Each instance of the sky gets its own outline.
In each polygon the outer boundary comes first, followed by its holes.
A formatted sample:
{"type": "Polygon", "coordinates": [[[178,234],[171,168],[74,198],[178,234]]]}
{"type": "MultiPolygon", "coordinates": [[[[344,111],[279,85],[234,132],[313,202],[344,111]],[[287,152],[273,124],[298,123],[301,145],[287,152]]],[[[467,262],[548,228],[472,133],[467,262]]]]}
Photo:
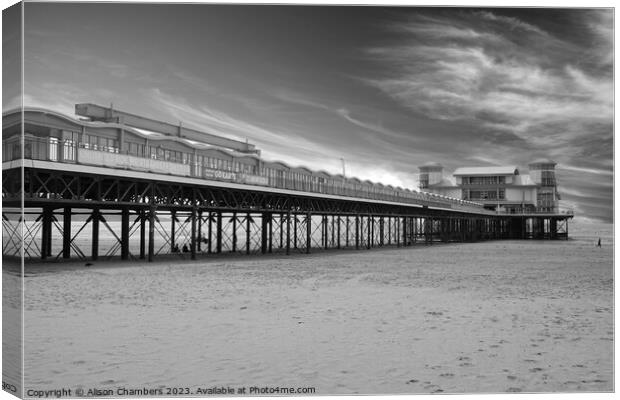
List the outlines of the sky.
{"type": "MultiPolygon", "coordinates": [[[[112,104],[117,109],[191,127],[257,144],[264,158],[341,174],[343,157],[347,176],[411,188],[417,187],[418,166],[430,161],[442,163],[448,173],[461,166],[515,165],[527,173],[527,163],[541,157],[554,159],[564,207],[572,208],[581,220],[613,222],[613,11],[609,9],[556,9],[287,6],[180,4],[71,4],[26,2],[24,29],[24,105],[43,107],[73,115],[75,103],[112,104]]],[[[19,105],[19,97],[10,91],[3,92],[4,110],[19,105]]]]}

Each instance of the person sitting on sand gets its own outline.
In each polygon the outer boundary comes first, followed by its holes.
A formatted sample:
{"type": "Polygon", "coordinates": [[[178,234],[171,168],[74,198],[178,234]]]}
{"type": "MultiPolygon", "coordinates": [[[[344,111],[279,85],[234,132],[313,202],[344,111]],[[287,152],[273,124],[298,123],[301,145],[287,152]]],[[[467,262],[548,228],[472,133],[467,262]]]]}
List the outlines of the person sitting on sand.
{"type": "Polygon", "coordinates": [[[185,253],[189,252],[189,248],[188,248],[187,244],[184,244],[182,249],[183,253],[185,253]]]}

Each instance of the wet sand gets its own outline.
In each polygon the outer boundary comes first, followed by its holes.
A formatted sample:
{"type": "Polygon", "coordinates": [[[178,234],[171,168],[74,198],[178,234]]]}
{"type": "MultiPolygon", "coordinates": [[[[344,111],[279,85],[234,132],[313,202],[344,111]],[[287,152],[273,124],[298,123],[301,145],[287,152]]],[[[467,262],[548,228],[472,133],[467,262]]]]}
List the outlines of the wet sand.
{"type": "Polygon", "coordinates": [[[604,236],[604,248],[595,248],[593,237],[585,235],[569,241],[505,241],[352,251],[328,251],[307,256],[233,257],[192,261],[178,258],[155,263],[98,263],[85,269],[82,264],[29,266],[25,287],[25,389],[43,389],[53,387],[115,389],[119,387],[164,387],[259,386],[316,387],[316,394],[342,394],[613,391],[613,273],[611,236],[604,236]]]}

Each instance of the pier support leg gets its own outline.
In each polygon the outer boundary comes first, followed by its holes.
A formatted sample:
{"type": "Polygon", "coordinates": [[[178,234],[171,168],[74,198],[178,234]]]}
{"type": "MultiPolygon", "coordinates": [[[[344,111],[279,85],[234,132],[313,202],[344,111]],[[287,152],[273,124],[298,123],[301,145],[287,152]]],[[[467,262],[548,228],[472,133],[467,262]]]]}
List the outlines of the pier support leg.
{"type": "Polygon", "coordinates": [[[284,229],[285,218],[283,213],[281,213],[280,216],[280,236],[279,247],[280,249],[284,247],[284,243],[283,239],[284,229]]]}
{"type": "Polygon", "coordinates": [[[216,214],[216,253],[220,254],[222,251],[222,213],[223,212],[219,211],[216,214]]]}
{"type": "Polygon", "coordinates": [[[370,214],[367,218],[367,238],[366,249],[370,249],[372,245],[373,237],[372,238],[374,227],[374,219],[370,214]]]}
{"type": "Polygon", "coordinates": [[[192,208],[191,223],[192,226],[191,231],[191,236],[189,243],[190,258],[193,260],[197,259],[196,258],[196,218],[198,215],[198,213],[195,206],[192,208]]]}
{"type": "Polygon", "coordinates": [[[408,244],[407,235],[408,231],[407,222],[407,217],[402,217],[402,234],[403,246],[407,246],[408,244]]]}
{"type": "Polygon", "coordinates": [[[359,250],[360,240],[360,217],[361,216],[357,215],[355,217],[355,246],[356,250],[359,250]]]}
{"type": "Polygon", "coordinates": [[[148,245],[148,261],[151,262],[153,261],[155,254],[154,240],[155,226],[155,220],[156,210],[154,206],[151,206],[149,212],[148,218],[149,222],[148,245]]]}
{"type": "Polygon", "coordinates": [[[293,214],[293,248],[297,249],[298,247],[298,216],[297,214],[293,214]]]}
{"type": "Polygon", "coordinates": [[[140,221],[140,243],[139,258],[141,259],[145,259],[145,241],[146,231],[145,227],[146,221],[146,217],[144,209],[140,209],[139,211],[140,221]]]}
{"type": "Polygon", "coordinates": [[[431,216],[430,221],[430,233],[429,237],[430,241],[430,245],[434,244],[433,243],[434,227],[434,220],[431,216]]]}
{"type": "Polygon", "coordinates": [[[202,250],[202,242],[203,238],[202,231],[202,225],[203,219],[202,210],[198,211],[198,218],[197,223],[198,221],[198,226],[197,231],[198,229],[197,240],[197,252],[201,252],[202,250]]]}
{"type": "Polygon", "coordinates": [[[50,208],[45,207],[42,214],[41,221],[42,225],[41,230],[41,258],[45,259],[51,255],[51,245],[53,210],[50,208]]]}
{"type": "Polygon", "coordinates": [[[191,213],[191,230],[190,247],[191,259],[194,260],[196,259],[196,253],[197,245],[196,241],[197,237],[196,232],[197,234],[197,211],[196,207],[193,207],[191,213]]]}
{"type": "Polygon", "coordinates": [[[129,257],[129,208],[124,207],[121,212],[121,259],[126,261],[129,257]]]}
{"type": "Polygon", "coordinates": [[[332,215],[331,222],[331,247],[333,248],[335,245],[335,217],[336,216],[332,215]]]}
{"type": "Polygon", "coordinates": [[[272,254],[273,246],[273,216],[270,212],[269,214],[268,225],[269,236],[268,241],[268,252],[272,254]]]}
{"type": "Polygon", "coordinates": [[[268,249],[268,230],[270,222],[270,214],[265,212],[262,214],[261,225],[261,252],[262,254],[266,254],[268,249]]]}
{"type": "Polygon", "coordinates": [[[45,260],[48,256],[48,252],[47,248],[48,244],[47,238],[48,236],[47,232],[50,228],[50,224],[48,222],[47,210],[44,208],[41,217],[41,259],[45,260]]]}
{"type": "Polygon", "coordinates": [[[98,260],[99,238],[99,230],[100,212],[98,208],[94,208],[92,214],[92,239],[91,256],[92,260],[98,260]]]}
{"type": "Polygon", "coordinates": [[[341,249],[341,218],[339,214],[337,217],[337,248],[340,249],[341,249]]]}
{"type": "Polygon", "coordinates": [[[246,254],[249,255],[251,250],[251,217],[250,213],[247,213],[246,220],[246,254]]]}
{"type": "Polygon", "coordinates": [[[232,251],[233,253],[237,251],[237,217],[236,212],[233,212],[232,217],[232,251]]]}
{"type": "Polygon", "coordinates": [[[394,217],[394,227],[396,231],[396,247],[400,247],[400,217],[394,217]]]}
{"type": "Polygon", "coordinates": [[[321,231],[322,241],[321,241],[323,249],[327,249],[327,224],[326,215],[322,215],[321,218],[321,231]]]}
{"type": "Polygon", "coordinates": [[[350,226],[350,222],[348,214],[346,217],[345,228],[345,247],[349,247],[350,226]]]}
{"type": "Polygon", "coordinates": [[[170,251],[172,254],[175,250],[176,232],[176,219],[177,221],[176,215],[176,211],[172,210],[170,212],[171,222],[170,243],[170,251]]]}
{"type": "Polygon", "coordinates": [[[291,224],[291,213],[290,210],[287,214],[286,221],[287,226],[286,249],[286,255],[290,255],[291,235],[290,236],[291,224]]]}
{"type": "Polygon", "coordinates": [[[71,235],[71,219],[72,213],[70,207],[65,207],[63,211],[63,259],[70,259],[71,235]]]}
{"type": "Polygon", "coordinates": [[[208,228],[208,233],[207,250],[208,254],[212,254],[212,221],[213,215],[209,210],[207,213],[208,225],[207,230],[208,228]]]}
{"type": "Polygon", "coordinates": [[[312,222],[312,216],[310,212],[308,212],[306,216],[306,254],[310,254],[311,244],[311,238],[312,232],[311,228],[312,222]]]}

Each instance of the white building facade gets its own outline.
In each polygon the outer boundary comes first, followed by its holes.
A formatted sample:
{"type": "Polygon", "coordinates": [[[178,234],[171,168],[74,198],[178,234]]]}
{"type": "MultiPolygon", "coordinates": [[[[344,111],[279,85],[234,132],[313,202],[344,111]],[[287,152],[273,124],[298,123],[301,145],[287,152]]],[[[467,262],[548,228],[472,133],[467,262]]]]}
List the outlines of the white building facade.
{"type": "Polygon", "coordinates": [[[555,176],[555,162],[548,159],[540,159],[530,163],[528,173],[521,173],[516,166],[466,167],[457,168],[450,176],[444,175],[443,166],[437,163],[430,163],[420,166],[419,185],[421,190],[455,198],[482,203],[487,209],[510,213],[535,212],[558,213],[560,196],[558,192],[555,176]]]}

